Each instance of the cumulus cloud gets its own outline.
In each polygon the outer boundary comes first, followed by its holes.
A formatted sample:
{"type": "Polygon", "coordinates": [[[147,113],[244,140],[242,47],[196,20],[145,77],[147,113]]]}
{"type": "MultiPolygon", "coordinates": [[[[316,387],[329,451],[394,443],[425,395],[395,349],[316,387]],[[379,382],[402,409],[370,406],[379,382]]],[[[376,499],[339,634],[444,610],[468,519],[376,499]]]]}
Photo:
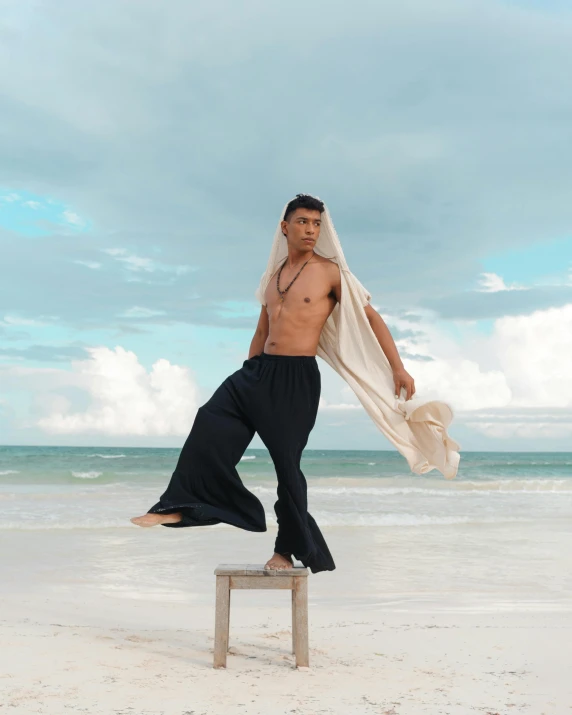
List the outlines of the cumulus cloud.
{"type": "Polygon", "coordinates": [[[526,407],[572,407],[572,371],[570,367],[572,352],[572,303],[562,307],[536,311],[526,316],[506,316],[497,320],[491,342],[491,348],[498,356],[500,366],[510,382],[512,393],[511,405],[526,407]]]}
{"type": "MultiPolygon", "coordinates": [[[[415,322],[416,330],[415,347],[420,354],[429,355],[433,360],[404,359],[404,365],[415,379],[418,395],[443,399],[451,404],[459,419],[465,425],[484,435],[497,438],[559,439],[569,434],[572,417],[572,372],[569,365],[572,352],[572,303],[561,307],[535,311],[529,315],[507,316],[495,320],[490,335],[479,335],[470,324],[465,324],[463,341],[457,342],[447,335],[440,326],[427,319],[423,323],[415,322]]],[[[410,346],[411,338],[396,339],[397,346],[410,346]]],[[[407,318],[394,318],[403,327],[407,322],[407,318]]]]}
{"type": "Polygon", "coordinates": [[[135,353],[121,348],[93,347],[87,349],[90,357],[86,360],[72,362],[73,381],[76,386],[86,391],[90,398],[90,405],[83,411],[72,411],[71,403],[65,396],[57,393],[49,414],[39,419],[37,424],[43,431],[54,434],[90,434],[97,433],[111,435],[178,435],[187,434],[197,409],[197,389],[188,369],[171,363],[164,359],[157,360],[148,372],[140,362],[135,353]]]}
{"type": "Polygon", "coordinates": [[[403,360],[405,367],[414,377],[418,396],[426,398],[441,399],[450,403],[454,409],[468,411],[479,409],[505,406],[511,399],[511,389],[506,375],[501,370],[484,370],[476,361],[467,358],[455,359],[441,357],[431,361],[403,360]]]}
{"type": "MultiPolygon", "coordinates": [[[[549,421],[543,417],[547,433],[563,418],[565,423],[569,418],[560,414],[559,410],[572,407],[572,372],[569,366],[572,353],[572,304],[520,316],[507,316],[494,321],[490,334],[483,336],[471,322],[458,323],[460,335],[453,336],[428,310],[415,315],[388,316],[387,320],[406,369],[414,378],[418,397],[446,400],[466,424],[512,425],[509,430],[522,423],[523,431],[532,411],[539,410],[546,416],[546,407],[555,408],[555,418],[549,421]]],[[[359,408],[359,403],[348,385],[325,379],[319,410],[341,411],[359,408]]]]}

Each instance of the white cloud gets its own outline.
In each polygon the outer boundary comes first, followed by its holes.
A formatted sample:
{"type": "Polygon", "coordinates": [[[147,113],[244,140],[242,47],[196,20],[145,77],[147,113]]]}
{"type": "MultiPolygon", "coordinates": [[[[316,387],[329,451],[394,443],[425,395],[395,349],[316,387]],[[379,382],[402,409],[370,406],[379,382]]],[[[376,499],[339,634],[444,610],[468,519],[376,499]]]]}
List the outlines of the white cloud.
{"type": "Polygon", "coordinates": [[[38,426],[46,432],[54,434],[88,434],[98,433],[112,436],[121,435],[179,435],[188,433],[198,406],[196,385],[188,369],[171,363],[165,359],[157,360],[148,373],[134,353],[118,346],[114,350],[104,347],[89,348],[89,359],[72,363],[70,382],[86,391],[91,397],[91,403],[86,410],[72,413],[70,403],[64,399],[56,405],[52,405],[50,413],[37,421],[38,426]]]}
{"type": "Polygon", "coordinates": [[[73,262],[77,264],[85,266],[91,269],[97,269],[101,268],[101,264],[98,262],[86,260],[81,260],[77,259],[73,261],[73,262]]]}
{"type": "Polygon", "coordinates": [[[414,377],[417,397],[441,399],[449,403],[455,410],[475,410],[485,408],[502,407],[508,404],[511,398],[511,390],[506,375],[500,370],[483,370],[477,362],[468,358],[458,359],[450,359],[444,357],[429,361],[411,361],[406,358],[402,361],[406,369],[414,377]]]}
{"type": "Polygon", "coordinates": [[[182,275],[190,271],[191,270],[190,266],[186,265],[179,265],[173,267],[173,271],[178,275],[182,275]]]}
{"type": "Polygon", "coordinates": [[[536,311],[528,315],[503,317],[495,321],[494,333],[491,337],[491,348],[498,355],[499,363],[510,384],[513,396],[510,404],[525,407],[572,407],[572,370],[571,366],[572,348],[572,303],[561,307],[536,311]]]}
{"type": "Polygon", "coordinates": [[[69,210],[65,210],[63,213],[63,217],[66,222],[72,225],[76,226],[80,226],[80,227],[84,225],[84,221],[75,213],[69,210]]]}
{"type": "Polygon", "coordinates": [[[39,209],[41,207],[41,203],[36,201],[30,200],[29,201],[25,201],[24,204],[25,205],[35,210],[39,209]]]}
{"type": "Polygon", "coordinates": [[[353,410],[357,409],[359,410],[363,409],[361,404],[347,403],[332,403],[328,402],[324,397],[320,397],[318,409],[321,410],[330,410],[334,411],[353,410]]]}
{"type": "Polygon", "coordinates": [[[134,255],[128,255],[117,259],[125,262],[129,270],[138,271],[143,270],[141,271],[153,272],[156,268],[155,264],[151,259],[138,256],[134,255]]]}
{"type": "Polygon", "coordinates": [[[24,318],[12,315],[5,315],[3,320],[0,320],[0,325],[5,327],[12,326],[42,326],[50,324],[58,320],[58,316],[47,316],[41,315],[36,318],[24,318]]]}
{"type": "MultiPolygon", "coordinates": [[[[548,438],[557,439],[571,435],[572,413],[572,370],[569,365],[572,352],[572,303],[561,307],[535,311],[529,315],[507,316],[495,320],[490,336],[480,335],[468,321],[464,328],[476,331],[466,336],[463,343],[450,339],[437,324],[428,321],[411,323],[408,327],[416,331],[415,338],[396,339],[399,351],[406,349],[434,358],[428,361],[403,359],[405,367],[414,377],[418,396],[433,397],[449,402],[467,427],[487,436],[501,439],[522,438],[537,441],[548,438]]],[[[394,319],[402,330],[407,327],[407,319],[394,319]]]]}
{"type": "Polygon", "coordinates": [[[572,411],[550,412],[539,410],[523,411],[510,414],[486,415],[480,415],[478,420],[469,420],[465,422],[466,426],[487,437],[498,440],[507,440],[513,438],[527,439],[535,443],[539,440],[572,438],[572,411]]]}
{"type": "Polygon", "coordinates": [[[507,286],[503,278],[497,274],[486,272],[479,275],[479,282],[476,290],[480,292],[493,292],[515,290],[526,290],[526,287],[515,283],[507,286]]]}
{"type": "Polygon", "coordinates": [[[112,256],[117,260],[125,263],[128,270],[135,271],[143,271],[152,272],[156,270],[156,267],[154,263],[151,259],[142,257],[132,254],[128,254],[125,249],[117,248],[110,248],[108,249],[104,249],[104,252],[112,256]]]}
{"type": "Polygon", "coordinates": [[[139,306],[134,306],[119,314],[120,317],[137,318],[143,318],[155,316],[164,314],[164,311],[154,310],[139,306]]]}
{"type": "Polygon", "coordinates": [[[440,399],[448,402],[455,411],[472,410],[505,406],[511,400],[511,390],[509,382],[500,365],[480,360],[487,352],[486,348],[475,349],[476,340],[461,342],[457,336],[451,337],[430,311],[420,311],[413,318],[388,316],[386,321],[397,328],[395,341],[400,353],[432,359],[419,360],[403,357],[404,367],[414,377],[417,397],[425,399],[440,399]],[[407,337],[399,337],[397,333],[404,333],[407,337]]]}
{"type": "Polygon", "coordinates": [[[112,256],[118,261],[123,262],[128,270],[137,272],[142,271],[151,273],[157,271],[173,272],[177,275],[181,275],[189,271],[190,267],[186,265],[170,266],[153,261],[152,259],[128,253],[126,249],[120,248],[109,248],[102,251],[112,256]]]}

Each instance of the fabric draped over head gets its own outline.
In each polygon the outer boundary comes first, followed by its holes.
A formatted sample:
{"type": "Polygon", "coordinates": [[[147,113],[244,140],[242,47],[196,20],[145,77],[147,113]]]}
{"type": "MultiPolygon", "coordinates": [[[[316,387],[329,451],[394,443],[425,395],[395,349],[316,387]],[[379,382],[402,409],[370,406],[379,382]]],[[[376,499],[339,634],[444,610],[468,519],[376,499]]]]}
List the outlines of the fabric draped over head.
{"type": "MultiPolygon", "coordinates": [[[[449,480],[456,476],[460,459],[458,451],[461,446],[446,433],[453,418],[453,411],[447,403],[432,399],[423,399],[417,386],[415,395],[407,401],[403,396],[404,388],[396,399],[392,370],[363,309],[372,297],[369,292],[350,271],[328,209],[324,206],[319,237],[314,247],[314,252],[335,262],[339,267],[341,275],[341,298],[324,324],[318,344],[317,355],[332,367],[349,385],[377,427],[405,458],[412,472],[422,475],[436,468],[449,480]]],[[[262,305],[266,305],[265,292],[270,280],[288,254],[287,241],[280,226],[289,202],[283,208],[275,233],[266,269],[261,278],[255,296],[262,305]]]]}

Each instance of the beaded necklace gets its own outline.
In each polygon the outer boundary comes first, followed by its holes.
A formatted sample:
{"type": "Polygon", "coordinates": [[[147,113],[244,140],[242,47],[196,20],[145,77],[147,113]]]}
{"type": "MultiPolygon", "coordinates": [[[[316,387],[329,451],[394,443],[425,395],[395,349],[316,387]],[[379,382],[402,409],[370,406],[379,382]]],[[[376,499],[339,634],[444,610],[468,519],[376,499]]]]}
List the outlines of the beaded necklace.
{"type": "Polygon", "coordinates": [[[280,276],[283,268],[288,260],[288,256],[280,268],[277,277],[277,281],[276,283],[278,292],[280,296],[280,301],[283,302],[284,300],[284,296],[303,269],[310,261],[312,257],[306,261],[295,276],[287,287],[282,291],[280,290],[279,285],[280,276]]]}

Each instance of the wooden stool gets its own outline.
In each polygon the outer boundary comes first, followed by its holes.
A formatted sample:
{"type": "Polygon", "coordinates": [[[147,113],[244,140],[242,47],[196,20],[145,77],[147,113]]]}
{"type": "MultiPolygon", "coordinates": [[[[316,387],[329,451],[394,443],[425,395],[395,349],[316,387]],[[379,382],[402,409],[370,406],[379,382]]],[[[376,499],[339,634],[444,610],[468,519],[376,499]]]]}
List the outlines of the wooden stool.
{"type": "Polygon", "coordinates": [[[292,593],[292,651],[295,655],[296,666],[309,667],[308,622],[308,596],[307,583],[308,569],[303,567],[296,567],[280,570],[264,569],[263,565],[254,565],[246,564],[232,565],[222,564],[215,569],[216,581],[216,612],[215,619],[214,668],[225,668],[229,641],[230,593],[232,589],[290,589],[292,593]]]}

